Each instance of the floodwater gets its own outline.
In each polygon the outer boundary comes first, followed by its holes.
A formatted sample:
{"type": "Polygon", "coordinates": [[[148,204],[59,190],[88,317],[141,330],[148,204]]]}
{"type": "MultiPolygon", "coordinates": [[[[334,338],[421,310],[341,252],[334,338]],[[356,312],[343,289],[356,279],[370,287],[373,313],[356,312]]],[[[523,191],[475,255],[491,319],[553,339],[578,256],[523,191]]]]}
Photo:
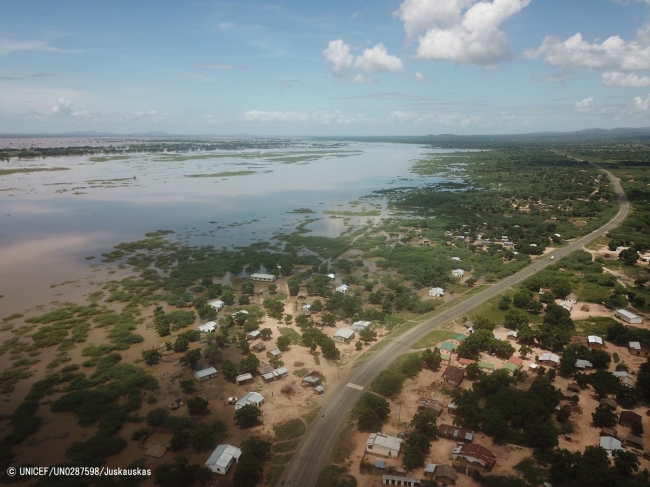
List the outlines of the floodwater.
{"type": "MultiPolygon", "coordinates": [[[[414,145],[373,143],[317,144],[295,141],[290,148],[203,152],[108,155],[81,156],[1,161],[0,169],[41,168],[69,168],[65,170],[0,175],[0,296],[0,317],[59,299],[61,283],[87,278],[92,265],[101,262],[101,253],[108,252],[118,243],[144,238],[145,233],[161,229],[173,230],[177,239],[190,244],[223,247],[242,246],[258,241],[270,241],[277,232],[289,233],[307,219],[318,219],[307,226],[312,235],[336,236],[348,229],[344,217],[333,218],[323,211],[377,211],[386,208],[380,199],[358,200],[378,189],[436,183],[442,179],[420,177],[409,173],[410,165],[424,154],[451,152],[414,145]],[[290,213],[299,208],[308,208],[315,213],[290,213]],[[193,175],[212,175],[208,177],[188,177],[193,175]]],[[[365,223],[368,217],[352,217],[347,224],[365,223]]],[[[20,139],[21,146],[29,146],[29,139],[20,139]]],[[[77,284],[80,294],[87,284],[77,284]]],[[[45,145],[44,138],[33,145],[45,145]]],[[[62,139],[53,139],[60,148],[62,139]]]]}

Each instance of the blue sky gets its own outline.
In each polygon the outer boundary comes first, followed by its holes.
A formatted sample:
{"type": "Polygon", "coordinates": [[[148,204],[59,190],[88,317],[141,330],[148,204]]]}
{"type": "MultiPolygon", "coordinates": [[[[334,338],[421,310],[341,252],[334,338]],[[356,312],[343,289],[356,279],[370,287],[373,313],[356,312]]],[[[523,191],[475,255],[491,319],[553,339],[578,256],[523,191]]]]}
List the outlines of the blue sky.
{"type": "Polygon", "coordinates": [[[549,130],[650,126],[650,0],[442,0],[254,1],[89,1],[3,0],[0,34],[0,133],[55,133],[84,130],[126,133],[156,130],[174,134],[337,135],[388,135],[516,133],[549,130]]]}

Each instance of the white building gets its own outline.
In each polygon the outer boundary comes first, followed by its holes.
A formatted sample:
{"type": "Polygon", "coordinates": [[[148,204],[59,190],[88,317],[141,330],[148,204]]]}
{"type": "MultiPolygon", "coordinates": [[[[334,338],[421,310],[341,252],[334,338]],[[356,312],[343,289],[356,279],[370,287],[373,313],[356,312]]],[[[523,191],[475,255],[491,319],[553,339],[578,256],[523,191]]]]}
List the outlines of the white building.
{"type": "Polygon", "coordinates": [[[348,286],[346,284],[342,284],[339,286],[335,288],[336,292],[340,292],[341,293],[346,294],[348,290],[348,286]]]}
{"type": "Polygon", "coordinates": [[[277,379],[284,378],[288,376],[288,369],[285,367],[281,367],[276,369],[273,371],[274,378],[277,379]]]}
{"type": "Polygon", "coordinates": [[[244,373],[246,374],[241,374],[236,377],[236,384],[241,385],[242,383],[246,383],[253,380],[253,377],[251,373],[244,373]]]}
{"type": "Polygon", "coordinates": [[[238,410],[247,405],[253,405],[259,408],[264,402],[264,397],[260,394],[256,392],[249,392],[235,403],[235,409],[238,410]]]}
{"type": "Polygon", "coordinates": [[[261,336],[261,332],[258,330],[254,330],[246,334],[248,340],[255,340],[261,336]]]}
{"type": "Polygon", "coordinates": [[[276,275],[268,274],[255,273],[250,276],[251,280],[265,282],[272,282],[276,279],[276,275]]]}
{"type": "Polygon", "coordinates": [[[570,301],[568,301],[564,300],[566,301],[561,301],[559,304],[559,306],[565,309],[570,312],[572,310],[574,303],[570,301]]]}
{"type": "Polygon", "coordinates": [[[214,308],[218,311],[222,309],[225,305],[225,303],[221,300],[217,300],[219,299],[211,301],[208,304],[214,308]]]}
{"type": "Polygon", "coordinates": [[[434,287],[429,290],[428,295],[431,297],[443,297],[444,295],[444,289],[439,287],[434,287]]]}
{"type": "Polygon", "coordinates": [[[397,458],[401,449],[402,439],[382,434],[383,433],[371,433],[366,443],[366,452],[379,456],[397,458]]]}
{"type": "Polygon", "coordinates": [[[349,343],[355,336],[355,332],[353,329],[345,328],[341,328],[333,335],[332,340],[342,343],[349,343]]]}
{"type": "Polygon", "coordinates": [[[619,450],[626,450],[622,446],[621,442],[617,439],[613,437],[609,436],[600,436],[600,447],[606,450],[610,455],[612,451],[619,450]]]}
{"type": "Polygon", "coordinates": [[[456,261],[461,261],[461,258],[457,257],[452,257],[451,260],[456,261]]]}
{"type": "Polygon", "coordinates": [[[615,316],[618,318],[631,324],[640,324],[643,322],[643,318],[640,316],[627,310],[620,309],[615,312],[615,316]]]}
{"type": "Polygon", "coordinates": [[[208,367],[210,368],[203,369],[194,373],[194,377],[200,382],[216,377],[217,373],[217,369],[213,367],[208,367]]]}
{"type": "Polygon", "coordinates": [[[452,270],[451,274],[455,277],[461,278],[464,276],[465,272],[463,269],[454,269],[456,270],[452,270]]]}
{"type": "Polygon", "coordinates": [[[335,279],[336,275],[335,277],[335,274],[331,273],[326,275],[328,276],[327,277],[331,279],[335,279]]]}
{"type": "Polygon", "coordinates": [[[559,356],[555,354],[546,352],[540,356],[539,357],[538,362],[543,364],[546,365],[551,365],[549,366],[557,365],[559,362],[559,356]]]}
{"type": "Polygon", "coordinates": [[[589,335],[591,336],[588,336],[588,345],[591,349],[591,347],[596,348],[602,348],[604,347],[604,343],[601,337],[593,335],[589,335]]]}
{"type": "Polygon", "coordinates": [[[242,453],[240,449],[227,444],[225,445],[219,445],[205,463],[206,466],[213,472],[218,474],[225,475],[233,463],[237,463],[242,453]]]}
{"type": "Polygon", "coordinates": [[[353,322],[352,327],[353,329],[360,332],[361,331],[365,329],[372,329],[373,325],[371,321],[358,321],[354,323],[353,322]]]}
{"type": "Polygon", "coordinates": [[[198,330],[205,333],[214,333],[214,332],[217,328],[217,323],[213,321],[209,321],[204,324],[199,326],[198,330]]]}

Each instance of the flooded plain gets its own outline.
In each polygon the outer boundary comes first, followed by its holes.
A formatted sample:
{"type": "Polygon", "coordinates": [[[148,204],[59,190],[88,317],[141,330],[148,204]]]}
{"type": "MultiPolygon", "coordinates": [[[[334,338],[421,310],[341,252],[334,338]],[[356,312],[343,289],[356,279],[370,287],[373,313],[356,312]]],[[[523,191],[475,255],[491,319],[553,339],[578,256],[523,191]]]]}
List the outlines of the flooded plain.
{"type": "MultiPolygon", "coordinates": [[[[382,143],[313,143],[302,141],[288,141],[286,148],[258,149],[92,155],[20,159],[0,162],[0,271],[0,317],[58,300],[69,300],[88,291],[88,286],[111,271],[100,264],[102,253],[110,252],[115,244],[143,238],[145,233],[161,229],[175,231],[171,237],[188,244],[230,248],[273,239],[277,233],[292,233],[300,223],[313,235],[338,236],[351,226],[385,216],[386,206],[382,199],[362,199],[378,189],[431,184],[442,181],[440,177],[420,177],[409,172],[410,167],[425,154],[453,152],[414,145],[382,143]]],[[[47,143],[47,138],[30,142],[40,146],[47,143]]],[[[20,144],[28,148],[30,139],[20,139],[20,144]]],[[[96,145],[100,140],[93,139],[86,145],[96,145]]],[[[53,139],[56,144],[63,145],[62,139],[53,139]]]]}

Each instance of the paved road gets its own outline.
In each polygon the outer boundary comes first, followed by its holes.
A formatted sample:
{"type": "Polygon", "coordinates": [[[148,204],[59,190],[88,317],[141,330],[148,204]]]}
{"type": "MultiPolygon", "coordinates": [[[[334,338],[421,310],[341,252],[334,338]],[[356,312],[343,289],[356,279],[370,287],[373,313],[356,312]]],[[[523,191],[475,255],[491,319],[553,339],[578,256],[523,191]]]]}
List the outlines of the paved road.
{"type": "MultiPolygon", "coordinates": [[[[398,356],[408,352],[411,346],[429,333],[447,322],[462,316],[477,306],[498,295],[529,277],[542,268],[554,262],[550,260],[550,256],[546,256],[500,282],[478,293],[398,336],[358,366],[332,391],[322,410],[324,417],[318,416],[308,428],[287,468],[284,478],[285,486],[313,487],[322,468],[329,463],[329,455],[348,418],[348,414],[364,392],[347,386],[353,384],[367,388],[380,372],[398,356]]],[[[608,171],[603,170],[613,182],[620,205],[619,213],[604,226],[561,249],[553,252],[556,260],[576,250],[620,224],[628,214],[629,205],[619,181],[608,171]]]]}

